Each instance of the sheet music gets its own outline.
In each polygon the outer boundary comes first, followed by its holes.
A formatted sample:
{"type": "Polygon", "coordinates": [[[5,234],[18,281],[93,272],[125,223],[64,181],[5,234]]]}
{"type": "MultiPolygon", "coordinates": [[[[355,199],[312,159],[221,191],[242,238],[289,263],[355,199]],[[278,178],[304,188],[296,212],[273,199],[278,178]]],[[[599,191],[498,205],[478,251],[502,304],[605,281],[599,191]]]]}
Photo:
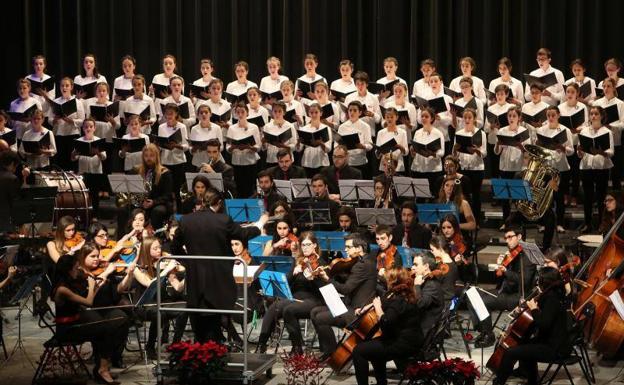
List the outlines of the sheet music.
{"type": "Polygon", "coordinates": [[[108,177],[113,192],[118,193],[122,192],[125,193],[146,193],[146,192],[142,175],[111,174],[108,177]]]}
{"type": "MultiPolygon", "coordinates": [[[[242,282],[244,278],[244,266],[241,262],[241,264],[234,264],[232,272],[233,277],[238,281],[242,282]]],[[[259,265],[254,265],[250,266],[247,266],[247,276],[246,281],[249,283],[253,281],[255,276],[258,271],[263,266],[259,265]]]]}
{"type": "Polygon", "coordinates": [[[224,192],[224,187],[222,175],[221,173],[185,173],[186,178],[187,182],[187,187],[189,192],[192,192],[192,184],[193,180],[196,176],[201,175],[205,176],[210,182],[212,186],[220,192],[224,192]]]}
{"type": "Polygon", "coordinates": [[[348,312],[348,311],[334,285],[333,284],[329,284],[324,286],[319,289],[333,317],[337,317],[348,312]]]}
{"type": "Polygon", "coordinates": [[[624,320],[624,302],[618,290],[614,290],[612,294],[609,297],[615,309],[622,320],[624,320]]]}
{"type": "Polygon", "coordinates": [[[286,198],[287,202],[292,202],[293,197],[292,190],[291,181],[277,180],[278,179],[274,180],[274,184],[277,191],[286,198]]]}
{"type": "Polygon", "coordinates": [[[490,315],[476,287],[472,287],[465,292],[476,313],[480,321],[482,321],[489,317],[490,315]]]}

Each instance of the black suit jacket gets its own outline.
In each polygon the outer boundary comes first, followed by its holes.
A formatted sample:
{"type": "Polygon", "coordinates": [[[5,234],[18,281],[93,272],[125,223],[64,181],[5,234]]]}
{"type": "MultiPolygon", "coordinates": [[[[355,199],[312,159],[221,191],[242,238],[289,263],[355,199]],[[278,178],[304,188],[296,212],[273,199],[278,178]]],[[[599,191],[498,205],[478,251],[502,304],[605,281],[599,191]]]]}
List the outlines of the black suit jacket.
{"type": "Polygon", "coordinates": [[[345,282],[341,283],[332,279],[330,282],[333,283],[337,291],[341,294],[345,295],[345,304],[353,309],[362,307],[371,302],[376,295],[376,280],[377,274],[375,258],[369,255],[365,255],[353,266],[345,282]]]}
{"type": "Polygon", "coordinates": [[[281,180],[299,179],[303,179],[308,178],[305,171],[302,167],[292,164],[286,176],[279,166],[274,166],[268,169],[268,171],[274,179],[281,180]]]}
{"type": "Polygon", "coordinates": [[[529,294],[533,288],[535,280],[535,276],[537,271],[536,266],[532,264],[523,251],[508,265],[504,274],[504,278],[501,284],[500,292],[508,294],[517,294],[521,295],[522,285],[522,276],[524,279],[524,292],[525,296],[529,294]]]}
{"type": "Polygon", "coordinates": [[[11,213],[11,209],[15,200],[17,199],[20,187],[20,179],[15,175],[3,169],[0,173],[0,219],[0,232],[13,230],[13,225],[12,227],[9,220],[11,213]]]}
{"type": "MultiPolygon", "coordinates": [[[[409,231],[409,236],[410,242],[409,247],[414,248],[429,249],[429,243],[431,239],[432,235],[431,231],[427,229],[423,226],[417,223],[413,223],[409,231]]],[[[402,245],[402,241],[404,234],[404,226],[402,222],[393,229],[392,234],[393,236],[392,243],[398,246],[402,245]]]]}
{"type": "MultiPolygon", "coordinates": [[[[179,227],[174,236],[171,247],[174,254],[180,255],[185,254],[182,246],[186,246],[186,254],[204,256],[233,256],[229,240],[234,238],[245,240],[249,239],[260,234],[260,230],[253,226],[244,228],[233,222],[229,215],[216,213],[209,210],[196,212],[183,216],[179,227]]],[[[189,307],[205,307],[227,309],[231,309],[234,305],[237,295],[235,282],[232,274],[233,262],[228,260],[219,261],[181,260],[186,269],[186,283],[188,296],[187,303],[189,307]]]]}
{"type": "Polygon", "coordinates": [[[429,331],[435,325],[444,309],[444,303],[443,292],[441,284],[436,278],[428,278],[421,286],[414,286],[419,299],[416,305],[421,311],[421,319],[420,321],[423,334],[425,337],[429,331]]]}
{"type": "Polygon", "coordinates": [[[237,190],[236,183],[234,177],[234,171],[233,167],[220,160],[211,166],[216,173],[221,173],[225,190],[230,192],[233,197],[237,197],[237,190]]]}
{"type": "MultiPolygon", "coordinates": [[[[333,164],[329,166],[325,167],[321,170],[321,174],[324,175],[328,182],[328,189],[331,194],[339,194],[339,184],[336,178],[336,168],[333,164]]],[[[351,179],[362,179],[362,172],[358,169],[347,165],[340,170],[340,179],[348,180],[351,179]]]]}

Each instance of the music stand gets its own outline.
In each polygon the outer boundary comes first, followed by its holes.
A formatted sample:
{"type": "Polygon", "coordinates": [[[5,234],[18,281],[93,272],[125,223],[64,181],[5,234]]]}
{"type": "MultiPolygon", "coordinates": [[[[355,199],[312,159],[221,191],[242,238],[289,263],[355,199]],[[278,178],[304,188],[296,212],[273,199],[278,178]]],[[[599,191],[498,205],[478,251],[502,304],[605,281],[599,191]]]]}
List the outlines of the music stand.
{"type": "Polygon", "coordinates": [[[221,173],[185,173],[187,184],[188,191],[192,193],[192,184],[193,180],[196,176],[201,175],[205,176],[209,181],[212,187],[216,188],[220,192],[224,192],[224,187],[222,175],[221,173]]]}
{"type": "Polygon", "coordinates": [[[378,209],[372,208],[356,208],[355,210],[357,221],[359,226],[385,225],[392,226],[397,226],[396,217],[394,209],[388,208],[382,208],[378,209]]]}
{"type": "Polygon", "coordinates": [[[522,200],[532,202],[533,200],[531,188],[526,180],[520,179],[493,179],[491,180],[494,199],[501,200],[513,200],[520,201],[522,200]]]}
{"type": "Polygon", "coordinates": [[[147,192],[145,188],[144,181],[143,177],[141,175],[127,174],[109,174],[108,178],[111,188],[114,193],[135,193],[146,194],[147,192]]]}
{"type": "Polygon", "coordinates": [[[311,180],[303,178],[295,178],[290,180],[291,184],[293,193],[293,198],[297,199],[300,198],[311,198],[313,195],[311,188],[311,180]]]}
{"type": "Polygon", "coordinates": [[[227,214],[231,217],[233,221],[238,223],[247,222],[254,222],[258,221],[264,211],[265,211],[263,199],[225,199],[225,206],[227,214]]]}
{"type": "MultiPolygon", "coordinates": [[[[6,359],[6,361],[10,360],[19,350],[22,353],[31,366],[35,367],[26,352],[22,337],[22,313],[24,309],[28,307],[29,298],[33,295],[35,286],[39,283],[42,277],[41,273],[28,278],[9,302],[12,305],[20,305],[16,317],[18,321],[18,333],[17,340],[10,354],[6,359]]],[[[30,308],[31,313],[33,313],[30,308]]]]}
{"type": "Polygon", "coordinates": [[[280,272],[285,274],[289,273],[293,263],[293,257],[289,256],[253,256],[252,259],[256,264],[262,264],[266,265],[265,270],[280,272]]]}
{"type": "Polygon", "coordinates": [[[349,234],[345,232],[333,231],[316,231],[315,234],[317,238],[319,247],[321,250],[331,252],[344,251],[345,247],[345,237],[349,234]]]}
{"type": "Polygon", "coordinates": [[[398,197],[411,198],[432,198],[428,179],[417,179],[413,178],[405,177],[394,176],[392,180],[394,184],[396,192],[398,197]]]}
{"type": "Polygon", "coordinates": [[[276,191],[286,198],[287,202],[292,202],[293,198],[292,186],[291,181],[277,180],[277,179],[273,181],[276,191]]]}
{"type": "Polygon", "coordinates": [[[264,248],[268,242],[272,240],[272,236],[268,235],[260,235],[253,238],[248,241],[248,248],[249,254],[253,257],[262,256],[264,248]]]}
{"type": "Polygon", "coordinates": [[[330,204],[328,201],[312,201],[308,202],[293,202],[291,206],[293,212],[295,216],[295,222],[298,224],[313,226],[315,225],[330,224],[332,223],[331,217],[330,204]]]}
{"type": "Polygon", "coordinates": [[[264,296],[283,298],[293,301],[295,300],[291,292],[288,282],[286,274],[280,272],[268,270],[264,270],[258,276],[262,292],[264,296]]]}
{"type": "Polygon", "coordinates": [[[449,214],[453,214],[459,221],[457,209],[455,205],[451,203],[448,204],[417,204],[419,222],[427,224],[438,224],[443,217],[449,214]]]}
{"type": "Polygon", "coordinates": [[[340,180],[338,181],[341,200],[346,201],[373,200],[375,200],[374,191],[374,181],[370,180],[360,180],[350,179],[348,180],[340,180]]]}
{"type": "Polygon", "coordinates": [[[11,212],[9,220],[13,226],[18,226],[24,224],[30,224],[29,238],[34,239],[36,235],[35,223],[40,222],[53,222],[58,186],[33,186],[20,189],[19,195],[19,199],[15,200],[11,208],[11,212]]]}

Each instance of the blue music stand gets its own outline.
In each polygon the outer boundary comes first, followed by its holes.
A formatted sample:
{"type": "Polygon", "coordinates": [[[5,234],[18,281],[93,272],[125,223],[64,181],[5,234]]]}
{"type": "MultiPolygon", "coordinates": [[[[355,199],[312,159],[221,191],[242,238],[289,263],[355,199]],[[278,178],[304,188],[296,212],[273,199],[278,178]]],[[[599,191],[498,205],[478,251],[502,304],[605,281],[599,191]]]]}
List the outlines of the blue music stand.
{"type": "MultiPolygon", "coordinates": [[[[401,260],[404,268],[411,268],[413,264],[413,259],[417,254],[422,253],[428,250],[423,249],[415,248],[408,248],[401,246],[397,246],[397,250],[401,256],[401,260]]],[[[371,255],[375,254],[379,251],[379,246],[375,243],[369,244],[369,248],[371,255]]]]}
{"type": "Polygon", "coordinates": [[[289,256],[253,256],[252,259],[254,262],[254,264],[265,264],[267,270],[272,271],[288,274],[292,268],[293,262],[293,257],[289,256]]]}
{"type": "Polygon", "coordinates": [[[451,203],[447,204],[417,204],[418,214],[418,218],[420,223],[431,224],[438,224],[443,217],[449,214],[453,214],[459,221],[459,217],[457,208],[454,204],[451,203]]]}
{"type": "Polygon", "coordinates": [[[225,205],[227,214],[231,217],[233,221],[238,223],[249,222],[254,222],[258,221],[260,217],[265,210],[263,200],[259,199],[225,199],[225,205]]]}
{"type": "Polygon", "coordinates": [[[315,232],[318,242],[320,250],[331,252],[340,251],[344,251],[345,247],[345,237],[349,234],[346,232],[323,231],[315,232]]]}
{"type": "Polygon", "coordinates": [[[283,298],[294,301],[287,279],[286,274],[279,272],[268,270],[264,270],[258,276],[262,292],[264,296],[283,298]]]}
{"type": "MultiPolygon", "coordinates": [[[[156,295],[157,289],[158,280],[155,278],[145,290],[142,295],[136,303],[135,307],[143,306],[153,301],[156,295]]],[[[161,283],[161,287],[165,286],[167,281],[167,277],[165,276],[160,277],[161,283]]]]}
{"type": "Polygon", "coordinates": [[[491,180],[494,199],[503,200],[522,200],[532,202],[533,200],[531,188],[526,180],[520,179],[493,179],[491,180]]]}
{"type": "Polygon", "coordinates": [[[248,241],[248,249],[249,253],[252,257],[259,256],[263,255],[264,248],[268,242],[272,240],[273,237],[269,235],[261,235],[255,237],[248,241]]]}

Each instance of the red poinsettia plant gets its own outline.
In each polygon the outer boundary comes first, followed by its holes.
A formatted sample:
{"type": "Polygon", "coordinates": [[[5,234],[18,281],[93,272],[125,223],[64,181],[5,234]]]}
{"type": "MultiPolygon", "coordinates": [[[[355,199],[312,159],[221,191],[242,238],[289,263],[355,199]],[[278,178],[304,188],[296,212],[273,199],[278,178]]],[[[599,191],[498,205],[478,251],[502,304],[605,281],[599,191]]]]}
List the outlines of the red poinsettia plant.
{"type": "Polygon", "coordinates": [[[460,358],[453,358],[442,361],[420,361],[410,364],[405,371],[406,378],[410,379],[408,383],[413,385],[420,384],[432,384],[441,385],[445,384],[460,385],[473,385],[480,376],[477,366],[471,361],[466,361],[460,358]]]}
{"type": "Polygon", "coordinates": [[[173,343],[168,346],[166,350],[169,354],[169,368],[174,375],[176,375],[181,383],[199,383],[198,379],[208,380],[216,373],[224,368],[226,364],[227,347],[211,340],[204,343],[185,341],[173,343]]]}
{"type": "Polygon", "coordinates": [[[292,354],[284,353],[280,356],[284,365],[284,371],[287,376],[287,385],[317,385],[321,384],[321,375],[325,368],[325,365],[314,355],[310,353],[298,354],[292,354]]]}

